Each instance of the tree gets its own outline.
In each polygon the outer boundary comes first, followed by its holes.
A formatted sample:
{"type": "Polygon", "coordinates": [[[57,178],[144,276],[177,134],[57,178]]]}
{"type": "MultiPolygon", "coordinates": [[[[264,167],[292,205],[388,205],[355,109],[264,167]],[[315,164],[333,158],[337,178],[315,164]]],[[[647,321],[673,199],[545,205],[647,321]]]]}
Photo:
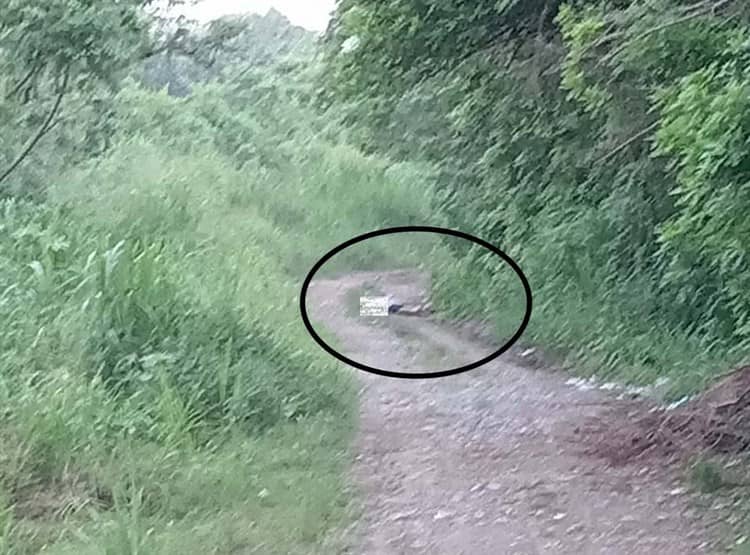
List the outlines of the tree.
{"type": "MultiPolygon", "coordinates": [[[[47,132],[54,127],[56,117],[66,97],[79,93],[86,94],[103,85],[112,87],[119,72],[148,47],[150,41],[148,16],[145,10],[152,0],[8,0],[0,13],[0,50],[3,60],[0,70],[4,76],[2,83],[2,101],[5,115],[20,107],[23,114],[22,119],[2,122],[7,126],[17,125],[16,130],[21,131],[25,124],[37,123],[36,127],[29,133],[25,144],[0,173],[0,185],[15,171],[47,132]]],[[[3,150],[15,145],[3,144],[3,150]]],[[[7,151],[2,153],[2,158],[9,156],[7,151]]]]}

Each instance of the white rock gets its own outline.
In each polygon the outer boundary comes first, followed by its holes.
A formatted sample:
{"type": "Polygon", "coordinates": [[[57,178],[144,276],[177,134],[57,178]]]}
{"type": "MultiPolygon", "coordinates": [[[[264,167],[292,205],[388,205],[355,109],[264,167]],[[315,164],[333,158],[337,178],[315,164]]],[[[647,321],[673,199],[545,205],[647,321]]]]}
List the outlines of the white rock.
{"type": "Polygon", "coordinates": [[[418,512],[415,510],[411,510],[413,511],[399,512],[395,513],[389,516],[388,519],[390,521],[396,521],[403,520],[412,516],[418,512]]]}
{"type": "Polygon", "coordinates": [[[439,510],[438,510],[433,517],[433,520],[437,521],[438,520],[442,520],[449,517],[453,516],[453,513],[447,511],[439,510]]]}

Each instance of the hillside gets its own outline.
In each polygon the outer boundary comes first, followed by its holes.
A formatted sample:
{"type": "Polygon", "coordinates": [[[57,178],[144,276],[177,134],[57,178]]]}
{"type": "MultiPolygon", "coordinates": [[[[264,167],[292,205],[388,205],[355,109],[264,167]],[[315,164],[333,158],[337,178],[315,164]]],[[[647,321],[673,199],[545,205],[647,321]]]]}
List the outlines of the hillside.
{"type": "MultiPolygon", "coordinates": [[[[405,186],[417,172],[407,164],[395,168],[344,144],[318,135],[328,122],[310,108],[309,62],[288,58],[304,52],[309,37],[274,15],[221,22],[196,41],[201,47],[221,38],[217,67],[242,70],[225,82],[184,74],[191,90],[178,95],[143,86],[128,76],[169,41],[156,32],[159,22],[146,15],[141,2],[24,2],[12,2],[0,12],[0,51],[14,55],[2,58],[0,116],[4,130],[0,144],[0,383],[0,553],[233,553],[253,547],[268,553],[330,553],[329,531],[346,523],[351,499],[343,479],[354,425],[355,393],[350,373],[311,342],[298,314],[299,281],[331,244],[372,228],[427,217],[424,193],[405,186]],[[241,32],[227,40],[212,34],[236,22],[241,32]],[[362,211],[366,199],[375,202],[376,210],[362,211]]],[[[379,246],[348,261],[392,264],[407,253],[379,246]]],[[[189,41],[172,43],[187,49],[189,41]]]]}

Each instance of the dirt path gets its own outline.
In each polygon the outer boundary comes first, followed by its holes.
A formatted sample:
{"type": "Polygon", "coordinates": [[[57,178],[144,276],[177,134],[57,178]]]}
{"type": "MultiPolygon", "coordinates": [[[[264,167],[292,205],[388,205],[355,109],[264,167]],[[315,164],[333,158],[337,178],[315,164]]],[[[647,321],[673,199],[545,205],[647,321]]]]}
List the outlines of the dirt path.
{"type": "MultiPolygon", "coordinates": [[[[704,513],[692,507],[673,470],[640,466],[613,468],[583,455],[570,432],[587,416],[596,415],[608,398],[600,391],[582,391],[566,384],[563,375],[518,367],[502,358],[467,374],[434,380],[408,380],[384,378],[360,372],[362,385],[360,430],[354,476],[366,502],[356,553],[377,555],[408,554],[494,555],[503,554],[689,554],[718,553],[710,548],[704,513]]],[[[312,283],[308,299],[312,317],[323,323],[338,337],[347,356],[375,367],[405,371],[435,371],[476,360],[493,350],[426,319],[389,316],[386,324],[375,325],[351,312],[352,291],[373,280],[375,273],[358,273],[334,280],[322,280],[312,283]]],[[[427,285],[417,274],[402,272],[380,273],[380,285],[404,298],[419,295],[427,285]]]]}

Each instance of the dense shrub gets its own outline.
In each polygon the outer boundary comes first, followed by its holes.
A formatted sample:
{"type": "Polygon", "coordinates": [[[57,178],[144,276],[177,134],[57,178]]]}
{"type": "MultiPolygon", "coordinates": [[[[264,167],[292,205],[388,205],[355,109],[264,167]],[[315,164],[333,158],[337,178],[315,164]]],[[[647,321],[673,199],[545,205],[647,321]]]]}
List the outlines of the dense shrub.
{"type": "MultiPolygon", "coordinates": [[[[572,355],[587,368],[646,381],[665,374],[675,379],[675,393],[696,388],[725,365],[738,361],[747,345],[748,307],[740,292],[746,289],[748,228],[743,224],[747,139],[746,73],[748,30],[747,6],[740,2],[691,5],[665,0],[657,2],[576,2],[521,6],[513,2],[441,5],[432,1],[419,8],[398,1],[379,11],[368,0],[342,3],[329,36],[326,71],[320,78],[331,86],[323,104],[336,101],[341,121],[362,129],[351,136],[371,151],[429,161],[437,170],[434,212],[452,226],[488,239],[512,254],[528,274],[537,302],[528,337],[572,355]],[[341,49],[342,40],[356,36],[360,46],[348,52],[341,49]],[[442,50],[429,41],[436,36],[460,47],[442,50]],[[530,14],[538,18],[534,33],[527,33],[530,14]],[[487,37],[490,26],[502,33],[502,38],[487,37]],[[377,105],[378,118],[364,118],[377,105]]],[[[454,275],[455,283],[443,285],[466,309],[482,303],[454,293],[479,278],[441,266],[444,275],[454,275]]],[[[474,271],[483,267],[496,299],[515,284],[492,278],[498,269],[457,252],[474,271]]],[[[493,313],[502,322],[507,308],[499,304],[493,313]]]]}

